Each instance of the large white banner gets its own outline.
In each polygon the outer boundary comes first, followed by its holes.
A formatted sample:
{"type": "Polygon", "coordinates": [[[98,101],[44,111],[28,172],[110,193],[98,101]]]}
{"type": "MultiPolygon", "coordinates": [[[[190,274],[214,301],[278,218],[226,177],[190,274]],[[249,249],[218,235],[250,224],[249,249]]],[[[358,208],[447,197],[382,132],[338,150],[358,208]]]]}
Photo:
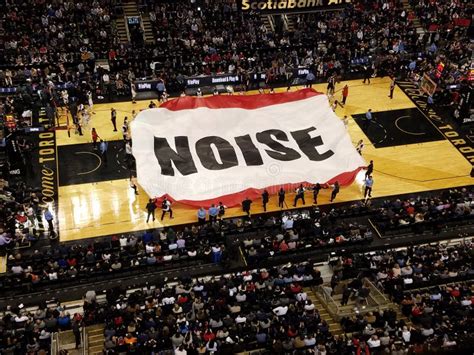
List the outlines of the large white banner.
{"type": "Polygon", "coordinates": [[[350,184],[361,167],[366,165],[354,148],[343,124],[331,109],[326,95],[318,93],[311,89],[305,89],[298,92],[241,96],[184,97],[169,101],[158,108],[141,111],[131,124],[133,153],[137,163],[137,180],[151,198],[166,195],[175,200],[194,205],[207,205],[221,201],[229,205],[239,204],[244,197],[255,198],[266,187],[271,193],[283,186],[287,191],[302,183],[306,184],[338,182],[342,185],[350,184]]]}

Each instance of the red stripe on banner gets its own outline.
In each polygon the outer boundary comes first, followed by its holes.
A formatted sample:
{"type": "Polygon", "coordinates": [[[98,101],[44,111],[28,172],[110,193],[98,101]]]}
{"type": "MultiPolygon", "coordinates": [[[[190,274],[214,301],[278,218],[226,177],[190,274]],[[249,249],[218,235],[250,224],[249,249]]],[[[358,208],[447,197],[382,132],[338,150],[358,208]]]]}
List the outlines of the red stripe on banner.
{"type": "MultiPolygon", "coordinates": [[[[193,200],[174,200],[172,196],[166,194],[158,198],[161,201],[165,195],[171,202],[176,202],[195,207],[202,207],[209,208],[213,204],[217,205],[221,201],[226,207],[233,207],[240,206],[242,201],[246,198],[250,199],[255,203],[260,203],[261,195],[265,188],[260,189],[251,188],[235,193],[211,199],[197,201],[193,200]]],[[[343,173],[320,185],[327,187],[337,181],[338,181],[341,187],[349,185],[354,181],[357,174],[364,167],[360,167],[353,171],[343,173]]],[[[298,183],[270,186],[266,188],[272,195],[277,193],[280,187],[284,187],[285,191],[293,192],[301,184],[306,187],[311,187],[315,184],[307,182],[298,183]]]]}
{"type": "Polygon", "coordinates": [[[278,93],[268,94],[242,95],[220,95],[204,97],[194,97],[190,96],[180,97],[166,102],[159,106],[161,108],[165,108],[169,110],[174,111],[199,108],[203,107],[213,109],[231,108],[256,109],[272,105],[288,103],[305,99],[323,94],[310,88],[306,88],[295,92],[278,93]]]}

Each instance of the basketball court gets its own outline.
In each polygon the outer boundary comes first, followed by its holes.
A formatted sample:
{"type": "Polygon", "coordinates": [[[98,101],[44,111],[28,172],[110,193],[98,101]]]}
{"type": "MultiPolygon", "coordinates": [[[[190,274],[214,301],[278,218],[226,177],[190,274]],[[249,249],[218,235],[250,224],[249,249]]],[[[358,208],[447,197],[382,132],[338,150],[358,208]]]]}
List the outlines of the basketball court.
{"type": "MultiPolygon", "coordinates": [[[[135,195],[130,185],[130,172],[125,163],[125,155],[121,129],[124,117],[132,121],[132,112],[148,108],[149,101],[140,101],[135,104],[129,102],[94,105],[94,113],[88,126],[83,128],[83,136],[64,130],[57,130],[54,137],[44,134],[46,138],[55,140],[56,149],[41,153],[43,158],[48,157],[48,153],[55,155],[56,166],[51,165],[48,169],[53,170],[57,181],[57,219],[61,241],[68,241],[194,222],[197,221],[196,210],[177,203],[173,205],[174,219],[167,217],[161,223],[159,209],[156,221],[147,223],[145,207],[149,197],[139,188],[139,195],[135,195]],[[93,149],[90,131],[94,126],[100,137],[109,142],[107,163],[103,162],[97,151],[93,149]],[[117,132],[113,132],[110,113],[112,107],[117,110],[117,132]]],[[[446,134],[440,121],[434,119],[403,91],[403,85],[396,86],[393,99],[388,98],[390,78],[374,78],[370,85],[363,84],[361,80],[342,82],[336,85],[335,99],[341,101],[341,90],[346,82],[349,86],[349,95],[345,106],[336,108],[336,114],[341,118],[346,114],[349,118],[348,130],[354,145],[361,139],[366,143],[361,155],[368,162],[373,159],[375,168],[373,198],[386,196],[468,185],[472,184],[470,173],[472,165],[468,158],[446,134]],[[364,122],[365,113],[371,107],[375,121],[366,128],[364,122]]],[[[362,171],[351,186],[342,188],[335,202],[362,200],[362,182],[364,175],[362,171]]],[[[322,190],[317,201],[321,204],[329,204],[330,190],[322,190]]],[[[271,196],[267,211],[278,211],[276,196],[271,196]]],[[[243,215],[239,207],[226,210],[226,217],[243,215]]],[[[252,213],[264,212],[259,200],[253,202],[252,213]]],[[[316,90],[326,93],[326,84],[313,85],[316,90]]],[[[287,193],[286,203],[292,208],[293,194],[287,193]]],[[[313,202],[311,193],[307,192],[306,204],[313,202]]],[[[472,143],[465,139],[464,143],[472,148],[472,143]]],[[[282,88],[274,90],[278,92],[287,90],[282,88]]],[[[293,86],[292,91],[299,89],[293,86]]]]}

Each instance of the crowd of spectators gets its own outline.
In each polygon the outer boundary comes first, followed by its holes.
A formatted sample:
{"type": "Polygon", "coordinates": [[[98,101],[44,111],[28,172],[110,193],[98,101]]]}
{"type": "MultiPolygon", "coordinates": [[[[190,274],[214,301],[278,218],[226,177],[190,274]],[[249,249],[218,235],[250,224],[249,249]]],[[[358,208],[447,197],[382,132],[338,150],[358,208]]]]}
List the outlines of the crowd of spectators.
{"type": "Polygon", "coordinates": [[[455,189],[445,190],[437,195],[433,195],[424,197],[420,196],[410,198],[390,200],[385,201],[374,216],[373,220],[382,233],[386,233],[390,231],[412,229],[416,232],[422,232],[426,229],[432,229],[439,230],[446,226],[449,222],[453,222],[472,219],[474,215],[473,204],[474,193],[472,188],[455,189]]]}
{"type": "Polygon", "coordinates": [[[453,244],[443,243],[429,244],[418,246],[411,246],[390,250],[386,250],[346,256],[340,258],[337,262],[333,262],[337,271],[341,273],[340,279],[355,277],[368,276],[381,288],[391,295],[395,301],[400,302],[403,298],[403,292],[409,289],[429,286],[433,284],[446,283],[468,278],[474,275],[474,266],[473,262],[474,252],[474,245],[472,240],[468,239],[453,244]]]}
{"type": "Polygon", "coordinates": [[[21,181],[14,181],[0,180],[0,253],[4,255],[7,251],[17,247],[28,246],[30,242],[36,241],[42,233],[39,229],[39,225],[40,221],[46,223],[44,220],[44,208],[40,206],[41,202],[41,193],[36,189],[31,188],[21,181]]]}
{"type": "MultiPolygon", "coordinates": [[[[395,324],[394,320],[385,319],[385,314],[371,313],[344,318],[342,323],[346,331],[364,333],[371,339],[378,339],[378,343],[395,337],[403,344],[419,344],[445,350],[461,345],[462,339],[471,337],[474,311],[473,304],[474,299],[472,278],[474,274],[473,258],[474,254],[474,245],[470,239],[451,244],[445,243],[402,248],[392,250],[345,256],[334,262],[334,273],[338,276],[337,280],[356,278],[344,286],[342,304],[347,303],[347,299],[362,292],[363,284],[363,277],[369,277],[396,302],[400,304],[403,315],[413,322],[413,326],[406,324],[395,324]]],[[[469,341],[473,342],[472,336],[469,341]]]]}
{"type": "Polygon", "coordinates": [[[399,320],[393,310],[368,312],[343,318],[341,323],[346,334],[334,335],[311,301],[306,288],[323,284],[320,270],[311,263],[306,262],[246,271],[218,276],[193,279],[183,273],[179,278],[170,280],[166,278],[131,292],[119,286],[106,291],[105,299],[99,298],[95,291],[87,291],[84,300],[84,315],[70,314],[60,307],[42,307],[34,311],[26,311],[23,305],[7,309],[1,320],[1,349],[27,349],[33,352],[48,347],[52,331],[69,329],[76,323],[82,322],[86,325],[105,323],[105,336],[104,351],[108,354],[166,351],[171,354],[231,353],[264,348],[277,353],[314,353],[349,354],[353,353],[396,354],[451,351],[455,349],[468,349],[473,340],[473,282],[468,281],[473,274],[472,260],[474,248],[471,241],[463,241],[456,244],[439,244],[344,256],[331,264],[334,274],[330,282],[334,292],[337,282],[356,277],[343,288],[356,297],[364,290],[364,276],[371,279],[401,305],[402,312],[410,321],[399,320]]]}
{"type": "Polygon", "coordinates": [[[371,230],[366,226],[353,220],[347,223],[344,219],[344,214],[334,209],[328,212],[320,212],[317,208],[312,214],[303,219],[300,215],[295,216],[290,213],[284,213],[281,219],[269,218],[273,223],[266,223],[265,229],[261,229],[258,235],[249,235],[242,241],[243,249],[249,264],[254,264],[279,255],[286,255],[290,253],[295,252],[321,249],[327,247],[344,247],[352,244],[365,243],[370,243],[373,238],[371,230]]]}
{"type": "Polygon", "coordinates": [[[19,251],[10,253],[7,260],[9,272],[0,278],[4,290],[15,288],[24,287],[28,290],[35,289],[54,284],[63,284],[96,277],[107,276],[135,270],[145,271],[160,270],[185,266],[195,266],[202,263],[221,263],[225,265],[229,260],[229,252],[214,228],[209,228],[200,228],[194,227],[175,232],[173,228],[162,230],[157,235],[150,230],[145,232],[142,236],[128,235],[116,236],[107,241],[96,241],[90,244],[75,243],[70,245],[62,243],[43,250],[28,251],[22,255],[19,251]]]}
{"type": "MultiPolygon", "coordinates": [[[[8,257],[8,273],[1,278],[2,285],[7,288],[31,287],[38,288],[45,285],[93,277],[136,270],[152,270],[156,268],[174,268],[209,263],[221,263],[225,266],[240,259],[238,248],[240,244],[247,262],[252,265],[297,253],[303,253],[330,248],[337,250],[352,245],[370,243],[374,237],[366,219],[368,215],[382,233],[421,231],[433,225],[439,230],[450,221],[459,222],[471,217],[472,191],[466,188],[449,190],[423,197],[389,200],[369,205],[358,203],[338,208],[323,209],[315,208],[275,215],[225,219],[210,223],[186,226],[175,230],[171,228],[147,231],[140,235],[123,235],[87,243],[61,244],[44,250],[11,251],[8,257]]],[[[11,200],[2,201],[5,221],[0,241],[5,244],[4,248],[13,247],[15,242],[20,243],[36,239],[35,228],[42,215],[37,192],[30,191],[21,184],[3,191],[11,200]]],[[[427,277],[435,277],[439,272],[434,272],[427,277]]]]}
{"type": "Polygon", "coordinates": [[[82,321],[82,315],[78,313],[71,314],[57,302],[52,302],[47,304],[43,304],[29,308],[20,303],[15,307],[8,307],[2,311],[2,316],[0,319],[0,354],[14,354],[45,355],[50,354],[52,333],[60,331],[68,330],[80,325],[82,321]]]}
{"type": "Polygon", "coordinates": [[[173,353],[234,353],[248,349],[272,347],[279,352],[297,349],[315,348],[325,343],[330,334],[329,326],[321,318],[302,287],[323,282],[319,271],[309,263],[295,265],[256,270],[212,278],[192,280],[184,277],[177,283],[163,283],[125,297],[123,293],[111,291],[107,295],[107,305],[100,305],[92,301],[85,304],[85,322],[103,321],[106,325],[105,334],[105,350],[108,355],[132,350],[136,352],[145,351],[169,350],[173,353]]]}
{"type": "Polygon", "coordinates": [[[444,62],[448,82],[452,77],[452,69],[457,69],[459,81],[465,73],[460,67],[470,55],[465,27],[455,19],[468,16],[465,1],[433,3],[427,0],[413,4],[414,11],[405,8],[401,0],[356,1],[341,11],[295,15],[291,17],[294,28],[288,32],[279,16],[275,16],[276,25],[274,31],[267,29],[258,13],[240,14],[237,1],[211,0],[202,5],[184,0],[177,1],[147,2],[139,9],[150,21],[153,28],[155,43],[119,43],[114,20],[120,4],[112,0],[54,3],[38,0],[29,0],[19,4],[7,0],[3,17],[6,36],[1,65],[6,68],[0,71],[0,86],[29,83],[35,88],[51,89],[58,84],[67,84],[79,99],[85,101],[85,92],[90,90],[97,96],[112,97],[130,93],[131,83],[137,78],[152,77],[164,79],[168,91],[180,92],[184,87],[184,76],[230,73],[241,74],[246,84],[253,72],[266,73],[266,84],[291,80],[291,67],[310,67],[318,79],[324,81],[334,72],[344,79],[355,70],[369,71],[371,75],[403,74],[433,72],[440,61],[444,62]],[[449,18],[450,29],[420,36],[413,22],[415,13],[426,26],[434,22],[444,24],[449,18]],[[109,71],[95,65],[95,59],[108,59],[109,71]]]}

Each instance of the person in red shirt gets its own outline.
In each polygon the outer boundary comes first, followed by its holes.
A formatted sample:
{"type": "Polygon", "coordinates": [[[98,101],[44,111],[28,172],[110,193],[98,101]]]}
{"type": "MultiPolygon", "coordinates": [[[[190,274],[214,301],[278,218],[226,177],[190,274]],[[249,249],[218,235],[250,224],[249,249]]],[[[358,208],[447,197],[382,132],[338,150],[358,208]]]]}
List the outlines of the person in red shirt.
{"type": "Polygon", "coordinates": [[[288,246],[285,240],[284,240],[280,243],[280,247],[279,248],[281,252],[286,252],[288,250],[288,246]]]}
{"type": "Polygon", "coordinates": [[[100,137],[99,137],[97,132],[95,128],[92,128],[91,137],[92,135],[93,149],[96,150],[97,150],[97,142],[100,137]]]}
{"type": "Polygon", "coordinates": [[[348,86],[347,84],[343,87],[342,92],[342,105],[345,105],[348,95],[348,86]]]}

